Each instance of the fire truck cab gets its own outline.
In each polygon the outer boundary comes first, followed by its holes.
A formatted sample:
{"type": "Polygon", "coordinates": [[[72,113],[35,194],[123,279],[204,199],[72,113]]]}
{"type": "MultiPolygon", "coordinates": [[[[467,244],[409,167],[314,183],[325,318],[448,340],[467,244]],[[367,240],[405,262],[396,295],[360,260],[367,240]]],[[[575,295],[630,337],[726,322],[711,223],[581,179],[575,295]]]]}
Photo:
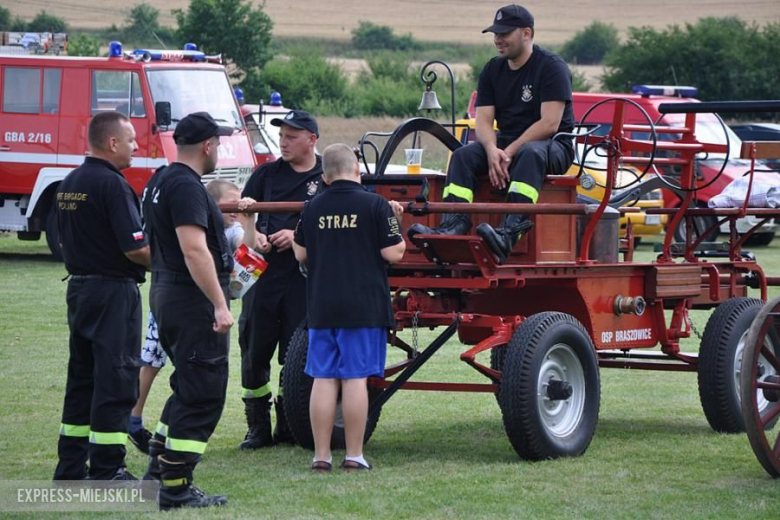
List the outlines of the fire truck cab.
{"type": "Polygon", "coordinates": [[[59,256],[57,229],[52,209],[54,193],[60,181],[88,155],[87,129],[91,117],[102,111],[118,110],[128,115],[135,129],[139,148],[133,158],[132,166],[122,172],[139,196],[147,181],[156,169],[175,160],[177,150],[172,136],[177,123],[190,112],[207,111],[221,124],[235,128],[232,136],[222,138],[217,169],[214,173],[204,176],[203,181],[220,178],[243,184],[252,172],[256,162],[239,107],[225,69],[219,57],[209,57],[188,43],[183,51],[138,50],[123,52],[120,43],[112,41],[108,58],[44,56],[0,56],[0,231],[15,231],[20,239],[38,240],[43,230],[54,256],[59,256]]]}

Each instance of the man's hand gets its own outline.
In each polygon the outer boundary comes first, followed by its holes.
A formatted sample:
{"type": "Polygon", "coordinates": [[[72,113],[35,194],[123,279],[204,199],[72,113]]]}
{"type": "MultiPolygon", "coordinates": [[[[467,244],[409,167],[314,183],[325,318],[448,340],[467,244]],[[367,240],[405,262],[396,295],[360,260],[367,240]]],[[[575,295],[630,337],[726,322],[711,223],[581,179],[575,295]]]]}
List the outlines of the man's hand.
{"type": "Polygon", "coordinates": [[[280,252],[288,249],[292,247],[293,240],[294,236],[294,231],[292,230],[284,229],[270,235],[268,239],[273,246],[280,252]]]}
{"type": "Polygon", "coordinates": [[[398,220],[401,220],[404,210],[403,205],[396,201],[392,200],[388,202],[395,216],[398,220]]]}
{"type": "Polygon", "coordinates": [[[214,316],[215,320],[213,324],[213,330],[218,333],[222,334],[227,333],[233,324],[233,317],[226,305],[222,307],[215,307],[214,316]]]}
{"type": "Polygon", "coordinates": [[[238,202],[238,209],[242,211],[246,209],[249,206],[257,202],[254,199],[250,197],[243,197],[245,198],[241,198],[238,202]]]}
{"type": "Polygon", "coordinates": [[[272,248],[272,244],[271,243],[266,235],[262,233],[257,233],[257,239],[255,249],[262,254],[266,254],[270,252],[272,248]]]}
{"type": "Polygon", "coordinates": [[[504,189],[509,179],[509,166],[511,162],[511,157],[504,150],[494,147],[486,150],[488,158],[488,172],[490,180],[492,186],[499,189],[504,189]]]}

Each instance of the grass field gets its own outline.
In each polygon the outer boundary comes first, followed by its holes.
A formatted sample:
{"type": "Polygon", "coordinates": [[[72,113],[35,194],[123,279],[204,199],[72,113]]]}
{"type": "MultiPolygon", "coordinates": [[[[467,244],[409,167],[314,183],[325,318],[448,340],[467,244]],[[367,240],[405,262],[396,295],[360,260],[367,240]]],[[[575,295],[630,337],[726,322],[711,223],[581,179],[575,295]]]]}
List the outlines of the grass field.
{"type": "MultiPolygon", "coordinates": [[[[342,40],[351,38],[351,31],[363,20],[392,27],[397,34],[410,33],[419,40],[490,44],[490,36],[481,34],[481,30],[489,25],[496,9],[506,3],[468,0],[397,0],[390,2],[382,0],[330,0],[265,0],[265,10],[274,22],[274,35],[288,37],[302,36],[342,40]]],[[[608,0],[597,2],[552,0],[524,4],[535,15],[538,42],[546,45],[561,44],[594,20],[612,23],[624,33],[628,27],[648,25],[659,29],[671,24],[693,22],[702,17],[735,16],[761,24],[780,21],[780,4],[775,0],[758,0],[747,2],[734,2],[730,0],[658,0],[651,2],[640,0],[608,0]]],[[[23,2],[0,0],[0,4],[28,20],[41,10],[62,17],[75,28],[104,28],[114,24],[121,26],[133,4],[141,2],[132,1],[119,7],[111,4],[97,4],[89,0],[27,0],[23,2]]],[[[149,4],[159,9],[161,25],[175,26],[171,9],[187,9],[190,0],[148,0],[149,4]]]]}
{"type": "MultiPolygon", "coordinates": [[[[601,412],[596,434],[588,451],[580,458],[533,463],[520,461],[505,436],[500,411],[492,395],[401,392],[388,402],[365,453],[377,469],[366,475],[311,475],[308,470],[311,453],[295,447],[277,447],[252,453],[238,452],[237,445],[246,430],[240,398],[239,356],[235,329],[232,334],[231,372],[226,409],[195,479],[206,491],[226,493],[231,503],[223,510],[180,513],[189,517],[266,518],[676,518],[777,518],[780,505],[779,483],[768,478],[754,457],[745,435],[719,435],[710,430],[700,408],[695,374],[602,370],[601,412]]],[[[1,337],[0,360],[0,480],[47,480],[56,465],[56,445],[67,363],[64,267],[50,260],[44,243],[19,242],[14,236],[0,236],[1,337]]],[[[464,348],[452,340],[414,379],[483,382],[482,378],[456,359],[464,348]]],[[[168,367],[161,373],[146,408],[147,426],[154,425],[167,392],[168,367]]],[[[780,242],[755,250],[768,276],[780,273],[780,242]]],[[[128,460],[130,471],[142,473],[147,461],[130,446],[128,460]]],[[[708,312],[693,312],[695,326],[703,331],[708,312]]],[[[649,261],[653,256],[649,245],[642,245],[638,256],[649,261]]],[[[682,349],[696,350],[696,340],[686,340],[682,349]]],[[[433,336],[426,330],[420,340],[426,344],[433,336]]],[[[145,309],[148,284],[142,286],[145,309]]],[[[241,303],[232,306],[237,318],[241,303]]]]}

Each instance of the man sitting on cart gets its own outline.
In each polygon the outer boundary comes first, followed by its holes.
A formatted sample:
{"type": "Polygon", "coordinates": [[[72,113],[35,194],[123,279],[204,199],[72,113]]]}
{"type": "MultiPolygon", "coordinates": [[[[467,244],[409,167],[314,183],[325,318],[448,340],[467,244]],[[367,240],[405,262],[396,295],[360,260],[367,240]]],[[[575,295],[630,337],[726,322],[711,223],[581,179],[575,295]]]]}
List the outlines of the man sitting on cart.
{"type": "MultiPolygon", "coordinates": [[[[443,195],[446,202],[472,202],[477,177],[488,174],[492,186],[506,191],[508,202],[536,204],[546,173],[562,175],[572,163],[574,155],[571,139],[551,139],[558,132],[572,132],[574,123],[572,100],[571,74],[567,65],[560,57],[533,44],[534,18],[528,10],[518,5],[509,5],[497,10],[493,24],[482,32],[494,32],[494,42],[499,54],[484,65],[478,81],[476,123],[477,141],[454,151],[449,167],[443,195]],[[493,130],[494,119],[498,125],[498,135],[493,130]]],[[[480,224],[476,231],[496,257],[499,263],[503,264],[519,238],[532,224],[525,215],[507,214],[496,230],[486,223],[480,224]]],[[[420,224],[411,225],[408,234],[410,238],[417,234],[467,235],[473,224],[467,214],[445,214],[438,228],[434,230],[420,224]]]]}

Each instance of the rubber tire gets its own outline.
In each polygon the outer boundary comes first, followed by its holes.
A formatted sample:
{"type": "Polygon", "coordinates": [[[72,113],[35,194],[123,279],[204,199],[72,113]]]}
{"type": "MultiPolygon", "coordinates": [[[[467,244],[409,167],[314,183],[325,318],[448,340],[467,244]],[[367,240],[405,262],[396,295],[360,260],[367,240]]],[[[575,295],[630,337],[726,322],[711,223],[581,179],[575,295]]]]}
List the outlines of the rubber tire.
{"type": "Polygon", "coordinates": [[[752,246],[769,246],[775,237],[775,232],[771,232],[769,233],[756,233],[752,235],[746,240],[745,245],[752,246]]]}
{"type": "MultiPolygon", "coordinates": [[[[502,372],[504,366],[508,345],[503,345],[505,346],[495,347],[490,350],[490,368],[497,371],[502,372]]],[[[499,391],[497,390],[494,395],[498,402],[499,391]]],[[[499,385],[500,387],[500,380],[499,385]]]]}
{"type": "Polygon", "coordinates": [[[725,433],[740,433],[746,431],[738,388],[735,379],[735,358],[739,341],[744,338],[751,324],[765,302],[759,299],[738,297],[726,300],[718,306],[708,320],[700,345],[698,372],[698,387],[701,404],[708,422],[714,431],[725,433]]]}
{"type": "Polygon", "coordinates": [[[45,236],[49,248],[55,261],[62,262],[64,258],[63,257],[62,251],[59,240],[59,233],[58,229],[56,211],[52,210],[48,212],[46,217],[45,230],[45,236]]]}
{"type": "MultiPolygon", "coordinates": [[[[308,328],[299,327],[293,335],[287,349],[283,382],[284,410],[290,430],[299,445],[310,450],[314,450],[314,443],[309,412],[309,405],[313,379],[304,372],[306,364],[308,345],[308,328]]],[[[335,426],[332,434],[331,443],[331,449],[345,449],[344,427],[335,426]]],[[[380,412],[374,420],[367,423],[364,442],[368,442],[378,422],[380,412]]],[[[369,388],[369,403],[373,402],[384,390],[369,388]]]]}
{"type": "MultiPolygon", "coordinates": [[[[698,216],[693,219],[699,222],[694,224],[696,229],[706,230],[717,221],[717,217],[713,216],[698,216]]],[[[674,241],[680,243],[685,242],[685,220],[682,220],[674,232],[674,241]]],[[[719,230],[715,228],[702,242],[712,242],[717,240],[719,234],[719,230]]],[[[707,206],[698,206],[702,208],[707,206]]],[[[695,233],[694,238],[697,236],[695,233]]]]}
{"type": "Polygon", "coordinates": [[[556,312],[544,312],[528,317],[514,333],[507,350],[499,396],[505,430],[514,449],[523,460],[541,460],[580,455],[584,453],[592,440],[598,420],[600,401],[600,378],[595,348],[586,330],[572,315],[556,312]],[[585,395],[583,399],[582,414],[574,430],[566,436],[557,436],[550,431],[543,422],[538,405],[537,383],[545,358],[550,350],[563,343],[573,351],[582,367],[585,395]]]}

